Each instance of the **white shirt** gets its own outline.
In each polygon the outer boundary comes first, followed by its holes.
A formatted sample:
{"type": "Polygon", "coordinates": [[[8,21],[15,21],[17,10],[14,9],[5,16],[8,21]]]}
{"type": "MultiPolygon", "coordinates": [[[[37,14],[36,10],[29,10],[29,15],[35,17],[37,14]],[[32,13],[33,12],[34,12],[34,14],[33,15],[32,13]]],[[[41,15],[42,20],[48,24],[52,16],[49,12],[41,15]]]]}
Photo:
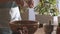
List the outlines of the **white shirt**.
{"type": "Polygon", "coordinates": [[[11,17],[11,21],[21,20],[21,17],[20,12],[18,6],[17,7],[11,8],[10,13],[11,17]]]}

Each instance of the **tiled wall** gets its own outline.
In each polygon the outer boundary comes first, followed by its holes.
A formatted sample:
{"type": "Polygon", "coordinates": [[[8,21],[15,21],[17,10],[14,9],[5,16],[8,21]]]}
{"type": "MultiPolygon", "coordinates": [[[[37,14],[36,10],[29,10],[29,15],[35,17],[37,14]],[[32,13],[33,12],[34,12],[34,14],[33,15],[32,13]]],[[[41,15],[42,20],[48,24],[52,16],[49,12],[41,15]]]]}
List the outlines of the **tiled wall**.
{"type": "MultiPolygon", "coordinates": [[[[49,16],[43,15],[36,15],[36,21],[39,21],[41,23],[48,23],[50,19],[53,23],[53,16],[49,16]]],[[[22,13],[22,20],[28,20],[28,18],[25,18],[27,16],[28,17],[28,15],[23,15],[22,13]]]]}

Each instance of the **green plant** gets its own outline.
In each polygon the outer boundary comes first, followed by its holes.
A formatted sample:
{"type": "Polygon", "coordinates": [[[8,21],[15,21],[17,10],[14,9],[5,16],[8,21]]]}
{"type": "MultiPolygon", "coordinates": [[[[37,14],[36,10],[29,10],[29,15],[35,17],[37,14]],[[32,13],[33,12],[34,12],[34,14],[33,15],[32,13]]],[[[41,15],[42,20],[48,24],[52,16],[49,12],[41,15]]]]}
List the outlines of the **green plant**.
{"type": "Polygon", "coordinates": [[[54,16],[58,15],[58,11],[56,5],[56,0],[40,0],[39,4],[35,7],[35,11],[39,13],[41,15],[50,15],[54,16]]]}

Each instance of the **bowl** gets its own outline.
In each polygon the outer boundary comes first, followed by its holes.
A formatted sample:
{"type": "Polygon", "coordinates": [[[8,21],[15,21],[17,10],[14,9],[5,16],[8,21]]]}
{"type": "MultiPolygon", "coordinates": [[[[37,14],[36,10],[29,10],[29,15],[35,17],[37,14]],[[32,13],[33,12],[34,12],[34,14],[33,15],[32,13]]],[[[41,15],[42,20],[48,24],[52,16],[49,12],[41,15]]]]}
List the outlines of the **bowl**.
{"type": "Polygon", "coordinates": [[[18,31],[22,31],[19,33],[23,32],[21,33],[28,34],[34,34],[35,32],[39,27],[39,23],[36,21],[12,21],[14,22],[9,22],[9,25],[12,31],[13,32],[18,33],[18,31]]]}

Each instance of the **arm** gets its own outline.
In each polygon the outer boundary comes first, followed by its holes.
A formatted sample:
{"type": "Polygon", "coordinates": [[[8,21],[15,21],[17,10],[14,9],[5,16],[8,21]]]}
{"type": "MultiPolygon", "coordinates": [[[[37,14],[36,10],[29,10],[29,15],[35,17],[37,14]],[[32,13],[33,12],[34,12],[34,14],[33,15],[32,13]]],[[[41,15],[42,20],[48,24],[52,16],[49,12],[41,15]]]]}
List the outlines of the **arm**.
{"type": "Polygon", "coordinates": [[[31,8],[35,7],[34,6],[34,1],[33,0],[29,0],[28,2],[28,6],[31,8]]]}

